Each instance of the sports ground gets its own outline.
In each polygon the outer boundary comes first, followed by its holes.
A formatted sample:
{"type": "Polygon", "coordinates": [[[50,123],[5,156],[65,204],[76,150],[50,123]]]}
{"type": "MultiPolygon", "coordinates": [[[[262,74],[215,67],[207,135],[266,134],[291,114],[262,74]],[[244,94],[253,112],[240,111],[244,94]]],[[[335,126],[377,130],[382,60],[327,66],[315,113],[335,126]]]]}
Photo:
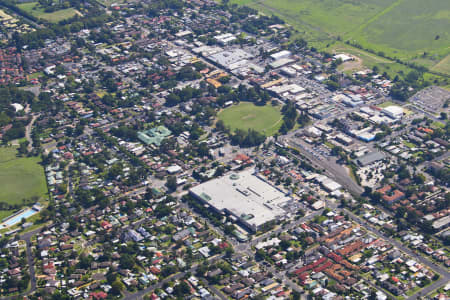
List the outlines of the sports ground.
{"type": "Polygon", "coordinates": [[[62,20],[69,19],[77,14],[81,14],[77,10],[73,8],[69,8],[63,9],[48,13],[43,10],[39,5],[38,2],[28,2],[16,5],[22,10],[36,17],[36,18],[40,18],[48,21],[56,23],[62,20]]]}
{"type": "Polygon", "coordinates": [[[42,160],[38,157],[16,157],[17,149],[14,147],[0,147],[0,180],[1,184],[0,195],[0,202],[11,204],[17,204],[22,205],[24,199],[29,199],[34,196],[41,198],[47,193],[47,187],[43,167],[39,164],[42,160]]]}
{"type": "Polygon", "coordinates": [[[280,112],[280,108],[277,106],[272,106],[271,104],[267,104],[264,106],[257,106],[250,102],[241,102],[240,104],[234,105],[223,110],[218,114],[218,119],[223,121],[232,131],[239,129],[246,130],[253,129],[267,136],[272,136],[278,131],[282,124],[282,116],[280,112]]]}

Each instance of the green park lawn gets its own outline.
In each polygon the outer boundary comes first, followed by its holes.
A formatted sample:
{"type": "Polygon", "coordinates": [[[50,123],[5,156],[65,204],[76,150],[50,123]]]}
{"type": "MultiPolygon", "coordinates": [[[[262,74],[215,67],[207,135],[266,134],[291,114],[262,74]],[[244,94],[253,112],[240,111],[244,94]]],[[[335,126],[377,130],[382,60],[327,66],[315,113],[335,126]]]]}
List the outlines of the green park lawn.
{"type": "Polygon", "coordinates": [[[226,126],[230,127],[233,130],[240,129],[244,130],[253,129],[268,136],[272,136],[278,131],[282,124],[282,117],[279,107],[268,104],[264,106],[257,106],[250,102],[242,102],[237,105],[234,105],[223,110],[218,114],[218,118],[224,122],[226,126]]]}
{"type": "MultiPolygon", "coordinates": [[[[41,160],[39,157],[16,157],[17,149],[14,147],[0,147],[0,180],[1,184],[0,195],[0,202],[4,202],[10,204],[17,204],[22,205],[24,199],[29,199],[34,196],[42,198],[46,195],[47,191],[46,181],[43,168],[40,164],[41,160]]],[[[0,217],[4,215],[0,213],[0,217]]]]}
{"type": "Polygon", "coordinates": [[[63,9],[49,13],[45,12],[44,9],[39,6],[37,2],[29,2],[16,5],[22,10],[38,18],[44,19],[50,22],[56,23],[62,20],[70,18],[80,13],[76,9],[72,8],[63,9]]]}
{"type": "Polygon", "coordinates": [[[396,105],[396,104],[390,101],[386,101],[376,106],[380,107],[378,108],[387,108],[385,107],[396,105]]]}

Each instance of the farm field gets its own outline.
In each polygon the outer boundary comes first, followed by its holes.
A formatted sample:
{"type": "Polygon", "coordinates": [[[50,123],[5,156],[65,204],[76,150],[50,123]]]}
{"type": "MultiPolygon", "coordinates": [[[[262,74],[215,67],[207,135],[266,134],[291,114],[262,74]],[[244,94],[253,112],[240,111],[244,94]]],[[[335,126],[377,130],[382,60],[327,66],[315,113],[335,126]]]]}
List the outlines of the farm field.
{"type": "Polygon", "coordinates": [[[237,105],[234,105],[223,110],[218,115],[218,119],[222,121],[233,130],[240,129],[244,130],[253,129],[268,136],[272,136],[278,131],[282,124],[282,118],[279,107],[268,104],[264,106],[257,106],[250,102],[242,102],[237,105]]]}
{"type": "Polygon", "coordinates": [[[4,202],[10,204],[17,204],[21,205],[23,199],[29,199],[34,196],[41,198],[47,193],[46,181],[43,168],[39,163],[42,160],[38,157],[16,157],[17,149],[14,147],[0,147],[0,180],[2,188],[0,190],[0,202],[4,202]]]}
{"type": "Polygon", "coordinates": [[[367,46],[377,51],[382,51],[392,56],[411,58],[424,52],[439,55],[443,58],[450,52],[449,46],[450,36],[448,29],[450,26],[450,8],[448,0],[434,0],[430,2],[418,0],[397,0],[382,12],[366,22],[355,31],[348,35],[348,39],[354,39],[367,46]]]}
{"type": "Polygon", "coordinates": [[[49,13],[45,12],[43,8],[39,7],[38,2],[29,2],[27,3],[23,3],[17,5],[20,9],[38,18],[44,19],[50,22],[56,23],[62,20],[70,18],[77,14],[81,14],[75,9],[71,8],[64,9],[49,13]]]}
{"type": "MultiPolygon", "coordinates": [[[[423,65],[441,73],[450,74],[450,60],[447,56],[450,52],[450,31],[450,8],[447,0],[435,0],[431,2],[416,0],[363,0],[357,1],[333,0],[231,0],[231,2],[252,7],[265,14],[276,14],[298,30],[297,36],[305,38],[313,46],[321,50],[331,47],[339,39],[343,41],[351,41],[378,52],[382,52],[391,57],[396,57],[423,65]],[[427,58],[422,58],[425,52],[427,58]],[[436,65],[436,69],[432,68],[436,65]]],[[[372,55],[380,59],[377,55],[372,55]]]]}

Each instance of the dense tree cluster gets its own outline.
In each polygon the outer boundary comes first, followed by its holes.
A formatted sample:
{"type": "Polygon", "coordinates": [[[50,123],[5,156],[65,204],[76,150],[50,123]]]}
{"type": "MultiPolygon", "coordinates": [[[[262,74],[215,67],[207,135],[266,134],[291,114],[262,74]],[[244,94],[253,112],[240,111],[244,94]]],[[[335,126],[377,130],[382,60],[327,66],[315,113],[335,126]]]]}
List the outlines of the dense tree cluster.
{"type": "Polygon", "coordinates": [[[202,91],[198,89],[188,86],[182,89],[177,89],[175,90],[166,97],[166,105],[172,107],[170,106],[175,106],[183,102],[185,102],[191,100],[192,98],[196,98],[201,96],[202,91]]]}
{"type": "Polygon", "coordinates": [[[28,104],[32,104],[34,99],[34,95],[30,92],[21,90],[15,87],[11,86],[0,87],[0,127],[4,126],[8,124],[13,120],[16,115],[15,108],[10,104],[15,103],[22,104],[24,106],[28,104]]]}
{"type": "Polygon", "coordinates": [[[133,141],[137,141],[137,132],[135,129],[125,126],[120,126],[116,128],[114,128],[114,127],[110,129],[111,134],[115,136],[124,140],[133,141]]]}
{"type": "Polygon", "coordinates": [[[272,25],[279,24],[284,24],[284,21],[277,16],[274,15],[270,16],[266,16],[262,15],[258,17],[260,18],[249,18],[243,23],[242,28],[245,31],[254,34],[258,34],[258,31],[263,30],[267,30],[268,27],[272,25]]]}
{"type": "Polygon", "coordinates": [[[239,85],[238,89],[233,89],[229,87],[223,86],[217,90],[221,93],[217,99],[217,103],[222,106],[228,101],[239,102],[252,102],[256,105],[265,105],[271,98],[270,94],[266,91],[258,87],[260,86],[254,87],[247,87],[243,85],[239,85]]]}
{"type": "Polygon", "coordinates": [[[146,12],[150,17],[154,17],[159,15],[163,10],[168,9],[172,9],[178,11],[179,11],[183,8],[185,4],[180,0],[159,0],[155,1],[152,1],[151,3],[146,10],[146,12]]]}
{"type": "Polygon", "coordinates": [[[294,103],[290,102],[287,102],[283,107],[281,111],[283,115],[283,123],[279,131],[280,131],[281,134],[285,134],[290,130],[294,128],[298,115],[298,113],[294,103]]]}
{"type": "Polygon", "coordinates": [[[237,129],[231,136],[231,142],[238,145],[242,147],[250,147],[257,146],[263,143],[265,143],[264,142],[266,138],[264,134],[260,133],[259,132],[252,129],[248,129],[247,131],[239,129],[237,129]]]}
{"type": "MultiPolygon", "coordinates": [[[[20,51],[26,44],[29,49],[33,49],[40,48],[45,46],[44,41],[48,39],[53,39],[58,37],[67,36],[74,32],[77,32],[83,29],[89,29],[99,27],[113,18],[105,14],[98,10],[93,9],[83,17],[76,16],[68,20],[60,22],[62,24],[55,24],[51,23],[47,24],[45,28],[38,28],[37,30],[25,34],[13,33],[12,38],[9,40],[10,46],[15,46],[20,51]]],[[[28,14],[27,17],[33,20],[37,19],[28,14]]],[[[21,15],[27,14],[21,10],[20,10],[21,15]]],[[[1,1],[7,1],[5,0],[0,0],[1,1]]]]}
{"type": "Polygon", "coordinates": [[[80,188],[75,191],[75,197],[80,204],[84,207],[90,207],[94,205],[98,205],[101,207],[105,207],[108,205],[109,201],[108,199],[101,190],[97,189],[87,190],[80,188]]]}

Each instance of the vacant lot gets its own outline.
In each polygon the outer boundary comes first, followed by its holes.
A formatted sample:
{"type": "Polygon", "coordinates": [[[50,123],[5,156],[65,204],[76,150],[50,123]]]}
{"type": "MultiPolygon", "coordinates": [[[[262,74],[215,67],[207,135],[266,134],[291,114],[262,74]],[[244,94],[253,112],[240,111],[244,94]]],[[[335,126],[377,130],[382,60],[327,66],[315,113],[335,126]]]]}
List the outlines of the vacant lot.
{"type": "MultiPolygon", "coordinates": [[[[304,37],[313,45],[321,49],[326,47],[339,37],[344,41],[348,40],[393,57],[398,57],[405,60],[419,59],[426,51],[427,57],[426,67],[432,67],[450,53],[449,41],[450,37],[450,11],[447,0],[424,1],[420,0],[280,0],[230,0],[234,3],[247,5],[267,14],[274,14],[280,16],[299,31],[298,36],[304,37]]],[[[449,68],[445,61],[438,67],[441,72],[449,68]]]]}
{"type": "Polygon", "coordinates": [[[253,129],[266,135],[267,136],[272,136],[278,131],[282,124],[282,118],[279,107],[275,107],[269,104],[265,106],[257,106],[249,102],[241,102],[240,104],[229,107],[220,112],[218,116],[219,119],[224,121],[225,125],[230,127],[232,130],[239,129],[247,130],[248,129],[253,129]]]}
{"type": "Polygon", "coordinates": [[[432,67],[431,71],[442,72],[440,73],[450,74],[450,54],[449,54],[441,61],[432,67]]]}
{"type": "Polygon", "coordinates": [[[77,14],[81,14],[75,9],[71,8],[64,9],[49,13],[45,12],[44,9],[39,6],[37,2],[30,2],[26,3],[22,3],[17,5],[20,9],[38,18],[46,19],[47,21],[56,23],[62,20],[70,18],[77,14]]]}
{"type": "Polygon", "coordinates": [[[341,42],[337,42],[327,48],[323,49],[327,51],[333,53],[344,53],[352,55],[356,57],[357,64],[353,62],[354,67],[347,70],[345,64],[339,66],[339,70],[347,73],[351,73],[351,71],[356,71],[366,69],[368,68],[371,69],[375,66],[377,66],[379,70],[379,74],[385,72],[391,76],[391,77],[395,77],[399,72],[403,72],[405,74],[411,71],[412,69],[406,66],[368,52],[351,46],[341,42]]]}
{"type": "Polygon", "coordinates": [[[22,199],[29,199],[33,196],[42,197],[46,194],[47,188],[43,169],[40,163],[40,158],[36,157],[26,158],[28,157],[16,157],[17,149],[14,147],[0,147],[0,180],[1,184],[0,195],[0,202],[5,202],[11,204],[22,204],[22,199]]]}

